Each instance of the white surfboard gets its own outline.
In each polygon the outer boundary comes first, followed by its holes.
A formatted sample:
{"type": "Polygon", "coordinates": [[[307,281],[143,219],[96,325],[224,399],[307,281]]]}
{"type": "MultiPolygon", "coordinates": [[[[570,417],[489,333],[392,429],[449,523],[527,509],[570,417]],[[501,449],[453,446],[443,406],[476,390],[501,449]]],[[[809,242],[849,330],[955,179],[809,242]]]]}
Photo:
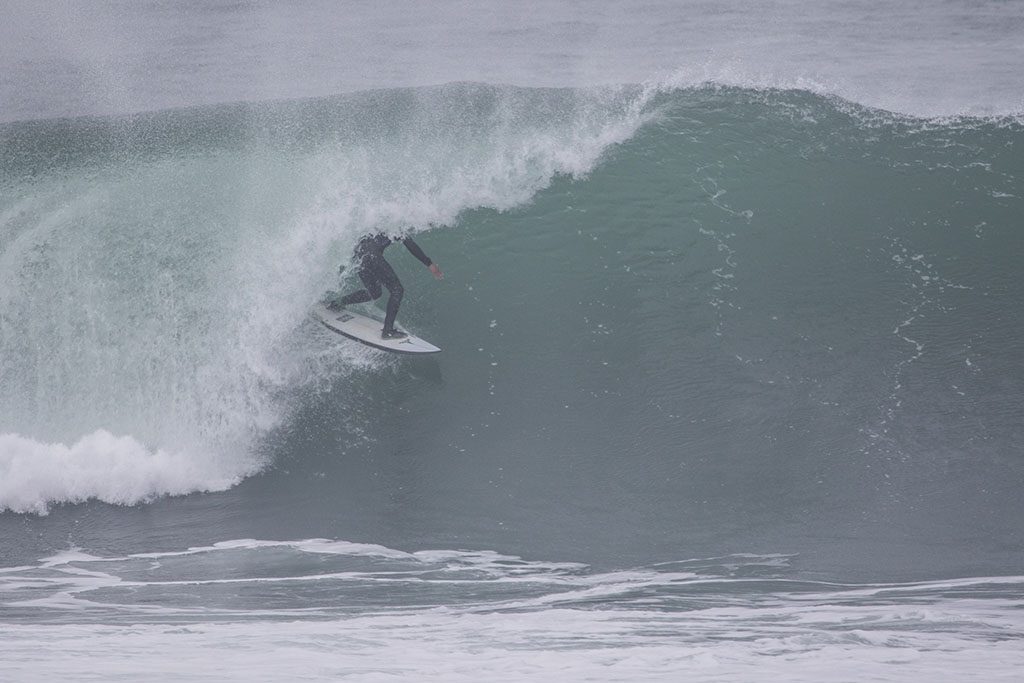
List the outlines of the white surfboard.
{"type": "Polygon", "coordinates": [[[382,337],[383,322],[348,309],[337,311],[330,310],[321,302],[313,307],[313,314],[320,322],[333,331],[344,336],[381,350],[398,353],[413,354],[427,354],[440,352],[441,349],[412,334],[402,339],[386,339],[382,337]]]}

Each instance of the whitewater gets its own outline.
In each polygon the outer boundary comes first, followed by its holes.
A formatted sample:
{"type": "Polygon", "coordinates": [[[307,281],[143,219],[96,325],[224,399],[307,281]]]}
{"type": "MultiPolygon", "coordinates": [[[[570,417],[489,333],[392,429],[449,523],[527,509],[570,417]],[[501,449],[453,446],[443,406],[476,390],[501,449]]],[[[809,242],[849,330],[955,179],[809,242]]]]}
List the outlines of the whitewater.
{"type": "Polygon", "coordinates": [[[781,0],[759,4],[565,2],[383,5],[354,3],[8,3],[0,36],[0,678],[7,680],[496,680],[1013,680],[1024,662],[1024,500],[1021,258],[1024,253],[1024,8],[1013,2],[812,3],[781,0]],[[407,290],[398,321],[445,350],[432,360],[394,357],[333,336],[308,315],[325,290],[358,287],[350,252],[363,233],[410,232],[447,274],[440,283],[400,249],[387,252],[407,290]]]}

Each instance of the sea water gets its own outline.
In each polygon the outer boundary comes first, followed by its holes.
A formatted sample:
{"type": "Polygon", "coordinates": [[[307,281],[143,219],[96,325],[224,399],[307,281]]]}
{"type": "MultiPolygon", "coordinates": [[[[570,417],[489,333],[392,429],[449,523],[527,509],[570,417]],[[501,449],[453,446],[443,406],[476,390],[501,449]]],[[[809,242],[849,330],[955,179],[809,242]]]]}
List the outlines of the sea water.
{"type": "Polygon", "coordinates": [[[0,33],[0,678],[7,680],[292,680],[1014,680],[1024,662],[1024,499],[1021,258],[1024,254],[1024,7],[1015,2],[807,3],[432,3],[10,3],[0,33]],[[307,315],[324,290],[359,287],[349,255],[360,234],[408,231],[446,273],[439,283],[398,245],[387,252],[407,288],[399,323],[445,349],[429,360],[392,357],[332,335],[307,315]]]}

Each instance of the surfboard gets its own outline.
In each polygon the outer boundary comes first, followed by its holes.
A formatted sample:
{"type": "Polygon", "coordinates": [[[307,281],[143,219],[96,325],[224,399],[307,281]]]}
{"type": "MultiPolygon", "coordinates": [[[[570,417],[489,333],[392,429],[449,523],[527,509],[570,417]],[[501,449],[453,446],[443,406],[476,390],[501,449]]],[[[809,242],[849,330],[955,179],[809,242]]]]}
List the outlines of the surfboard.
{"type": "Polygon", "coordinates": [[[396,353],[413,354],[427,354],[441,352],[440,348],[412,334],[402,339],[384,339],[381,335],[383,325],[382,321],[348,309],[333,311],[321,302],[313,307],[313,315],[325,326],[334,332],[377,349],[396,353]]]}

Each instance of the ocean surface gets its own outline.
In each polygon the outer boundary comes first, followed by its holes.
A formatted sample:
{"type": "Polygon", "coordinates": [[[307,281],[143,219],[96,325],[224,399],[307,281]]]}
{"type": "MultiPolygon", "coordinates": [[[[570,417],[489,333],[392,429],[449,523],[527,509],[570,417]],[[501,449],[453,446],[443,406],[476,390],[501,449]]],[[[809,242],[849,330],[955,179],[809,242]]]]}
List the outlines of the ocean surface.
{"type": "Polygon", "coordinates": [[[366,2],[20,2],[6,2],[0,27],[0,681],[1012,681],[1024,665],[1024,2],[1006,1],[374,3],[366,2]],[[410,233],[446,273],[440,283],[399,245],[387,251],[407,290],[398,323],[445,349],[429,359],[386,355],[332,334],[308,315],[326,290],[358,288],[350,253],[363,233],[410,233]]]}

